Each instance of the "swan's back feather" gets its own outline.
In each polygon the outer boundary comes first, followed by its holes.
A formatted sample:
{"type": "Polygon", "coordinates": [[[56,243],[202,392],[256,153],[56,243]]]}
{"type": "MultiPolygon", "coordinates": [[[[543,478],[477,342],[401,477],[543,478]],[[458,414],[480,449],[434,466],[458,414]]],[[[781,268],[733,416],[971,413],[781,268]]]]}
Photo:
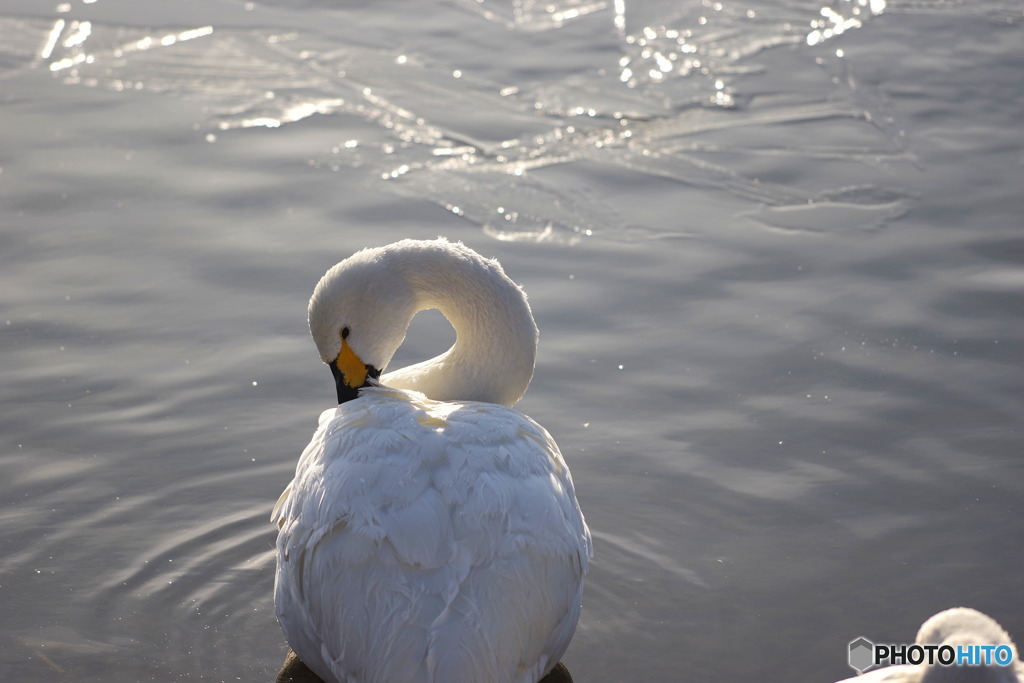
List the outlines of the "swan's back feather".
{"type": "Polygon", "coordinates": [[[275,595],[278,615],[290,644],[303,661],[326,680],[367,683],[501,681],[534,683],[556,664],[568,645],[579,615],[583,579],[592,550],[590,537],[575,497],[571,477],[553,440],[541,426],[511,408],[487,403],[439,403],[413,392],[381,388],[363,390],[360,398],[324,412],[314,438],[301,457],[294,479],[274,510],[274,521],[280,527],[275,595]]]}

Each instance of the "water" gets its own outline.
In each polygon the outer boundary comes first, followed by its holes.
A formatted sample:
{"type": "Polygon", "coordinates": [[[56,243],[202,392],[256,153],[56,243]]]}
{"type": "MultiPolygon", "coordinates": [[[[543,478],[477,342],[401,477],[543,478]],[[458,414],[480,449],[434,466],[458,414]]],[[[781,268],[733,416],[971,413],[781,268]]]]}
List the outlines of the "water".
{"type": "MultiPolygon", "coordinates": [[[[3,0],[0,4],[0,303],[3,555],[0,564],[0,668],[6,681],[272,680],[286,649],[273,615],[271,510],[334,387],[305,331],[305,300],[325,268],[363,246],[444,234],[497,258],[528,293],[542,333],[537,373],[521,409],[552,431],[571,465],[597,548],[580,626],[565,660],[577,681],[833,681],[847,676],[845,644],[857,636],[904,643],[928,615],[955,604],[978,607],[1022,640],[1021,544],[1024,272],[1024,17],[1016,2],[677,2],[624,0],[383,2],[364,8],[314,0],[183,2],[3,0]]],[[[435,316],[423,315],[395,362],[419,360],[446,347],[452,332],[435,316]]]]}

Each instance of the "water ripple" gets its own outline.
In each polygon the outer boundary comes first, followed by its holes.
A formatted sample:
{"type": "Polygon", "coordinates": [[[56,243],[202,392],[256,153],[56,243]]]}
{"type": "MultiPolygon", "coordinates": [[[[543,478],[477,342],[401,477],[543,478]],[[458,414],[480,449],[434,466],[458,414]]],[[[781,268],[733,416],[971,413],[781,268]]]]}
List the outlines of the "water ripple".
{"type": "Polygon", "coordinates": [[[617,65],[569,71],[541,81],[511,72],[512,83],[495,81],[424,54],[401,52],[354,36],[347,40],[300,30],[268,30],[206,25],[155,30],[66,17],[54,20],[0,17],[0,34],[17,37],[4,48],[4,75],[42,67],[69,84],[161,92],[200,100],[213,130],[276,128],[316,116],[347,116],[364,123],[362,134],[324,145],[332,150],[312,162],[322,168],[366,167],[367,179],[406,197],[428,200],[480,226],[496,239],[573,242],[591,235],[622,238],[640,226],[609,205],[630,203],[626,195],[611,203],[545,179],[546,168],[570,165],[588,175],[587,163],[667,179],[689,187],[728,193],[748,205],[735,224],[756,224],[771,230],[797,232],[825,225],[875,228],[901,215],[911,195],[904,193],[897,202],[870,200],[886,186],[875,184],[879,165],[914,161],[879,93],[857,84],[840,57],[817,58],[832,79],[827,96],[782,91],[752,96],[773,60],[752,60],[777,46],[820,42],[883,14],[885,2],[839,0],[823,8],[808,2],[780,8],[767,4],[695,3],[672,9],[662,3],[534,2],[491,3],[465,2],[472,15],[449,15],[450,22],[472,24],[474,16],[531,33],[586,21],[590,31],[610,20],[616,33],[594,32],[592,40],[617,41],[624,54],[617,65]],[[813,164],[840,164],[869,170],[857,179],[863,190],[855,203],[835,198],[844,188],[812,189],[793,182],[775,182],[746,168],[765,168],[775,154],[813,164]],[[747,131],[813,130],[814,123],[828,123],[830,139],[781,135],[778,147],[740,143],[747,131]],[[843,130],[849,145],[837,141],[836,130],[843,130]]]}

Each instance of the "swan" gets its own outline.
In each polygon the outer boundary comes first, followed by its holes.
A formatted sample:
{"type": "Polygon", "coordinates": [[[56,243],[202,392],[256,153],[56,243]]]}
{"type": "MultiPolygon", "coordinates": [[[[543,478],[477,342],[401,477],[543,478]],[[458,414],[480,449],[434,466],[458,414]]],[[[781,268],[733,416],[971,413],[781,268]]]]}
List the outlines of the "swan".
{"type": "Polygon", "coordinates": [[[855,677],[846,679],[838,683],[1024,683],[1024,666],[1019,662],[1015,645],[1008,634],[994,619],[979,611],[970,608],[958,607],[945,610],[930,617],[920,628],[915,640],[917,645],[948,645],[954,648],[961,645],[1007,645],[1013,655],[1009,665],[1003,666],[992,664],[985,666],[944,666],[925,662],[916,665],[902,664],[877,669],[855,677]]]}
{"type": "Polygon", "coordinates": [[[580,613],[584,580],[593,545],[575,493],[570,472],[552,437],[539,424],[510,407],[522,397],[533,375],[538,331],[524,293],[495,262],[460,244],[441,239],[428,241],[404,240],[384,247],[364,249],[331,268],[318,283],[308,304],[309,328],[320,355],[334,375],[339,405],[322,413],[317,431],[300,457],[294,477],[277,502],[271,519],[279,528],[276,546],[275,609],[288,643],[300,659],[323,680],[333,683],[536,683],[556,666],[573,636],[580,613]],[[439,357],[382,375],[418,310],[438,308],[457,331],[455,344],[439,357]]]}

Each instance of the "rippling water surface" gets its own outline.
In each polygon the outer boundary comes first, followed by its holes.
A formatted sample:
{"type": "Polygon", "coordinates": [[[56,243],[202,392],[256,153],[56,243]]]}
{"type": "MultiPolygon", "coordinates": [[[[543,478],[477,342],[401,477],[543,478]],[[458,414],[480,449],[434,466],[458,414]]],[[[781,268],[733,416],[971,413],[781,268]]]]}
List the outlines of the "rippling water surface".
{"type": "MultiPolygon", "coordinates": [[[[528,291],[542,334],[537,373],[522,408],[555,434],[571,466],[597,548],[582,619],[565,660],[577,681],[830,681],[846,677],[845,644],[856,636],[904,643],[928,615],[955,604],[981,608],[1021,640],[1024,369],[1024,15],[1018,0],[932,1],[460,0],[355,4],[321,0],[141,2],[137,0],[0,1],[0,389],[3,399],[0,469],[0,671],[5,681],[272,680],[286,649],[272,607],[273,537],[268,514],[334,389],[305,331],[305,300],[324,269],[363,246],[444,234],[497,258],[528,291]]],[[[421,359],[446,347],[452,333],[438,316],[423,315],[395,362],[421,359]]]]}

